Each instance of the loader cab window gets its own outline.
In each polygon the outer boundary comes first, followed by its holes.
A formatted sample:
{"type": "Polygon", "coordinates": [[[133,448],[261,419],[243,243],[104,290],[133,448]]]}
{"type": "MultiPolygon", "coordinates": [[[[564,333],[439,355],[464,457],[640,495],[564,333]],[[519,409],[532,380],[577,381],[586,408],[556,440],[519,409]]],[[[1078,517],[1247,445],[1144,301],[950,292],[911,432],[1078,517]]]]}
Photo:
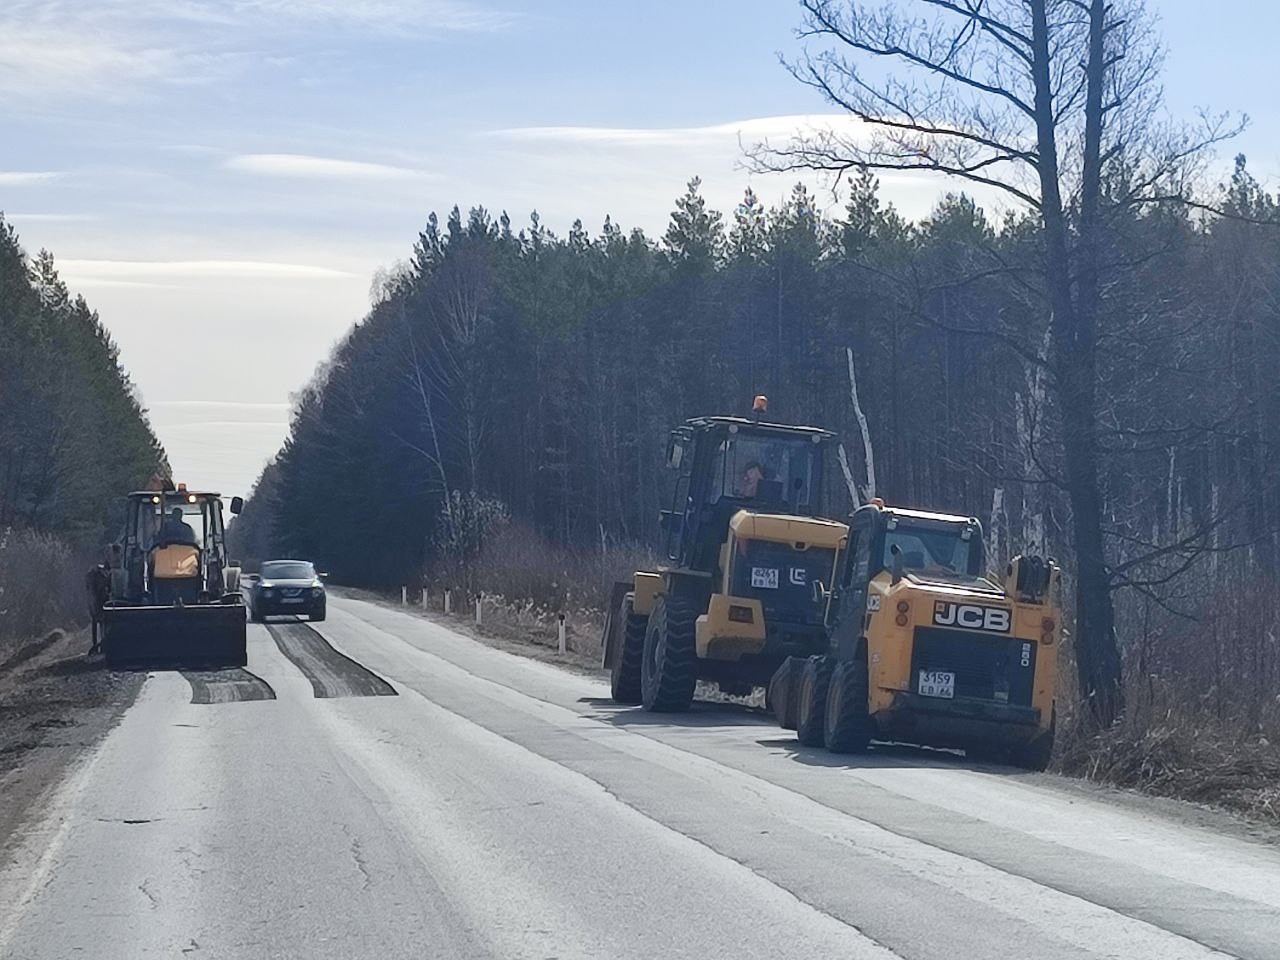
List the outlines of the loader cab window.
{"type": "Polygon", "coordinates": [[[820,474],[821,445],[813,442],[808,437],[780,438],[742,433],[729,433],[715,448],[712,459],[711,481],[708,486],[706,501],[711,504],[726,498],[745,501],[759,501],[784,509],[810,508],[813,504],[820,474]]]}
{"type": "Polygon", "coordinates": [[[138,541],[144,550],[149,550],[161,541],[166,522],[170,522],[174,509],[181,510],[182,520],[194,535],[195,545],[203,550],[209,534],[209,517],[206,503],[199,499],[194,503],[189,502],[185,495],[174,495],[158,496],[139,505],[137,534],[138,541]]]}
{"type": "Polygon", "coordinates": [[[902,569],[929,573],[964,575],[970,573],[973,538],[964,536],[969,527],[939,522],[891,520],[885,534],[882,561],[884,569],[892,569],[894,564],[892,549],[895,545],[902,551],[902,569]]]}

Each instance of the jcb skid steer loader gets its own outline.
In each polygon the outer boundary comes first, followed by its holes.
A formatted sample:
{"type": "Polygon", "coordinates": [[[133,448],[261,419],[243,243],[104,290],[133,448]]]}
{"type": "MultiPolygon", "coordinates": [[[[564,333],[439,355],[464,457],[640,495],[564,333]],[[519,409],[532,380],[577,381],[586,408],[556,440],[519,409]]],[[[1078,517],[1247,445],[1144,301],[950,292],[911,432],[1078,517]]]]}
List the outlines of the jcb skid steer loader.
{"type": "MultiPolygon", "coordinates": [[[[786,425],[734,417],[693,418],[672,433],[667,461],[676,474],[673,509],[661,513],[667,536],[668,565],[636,572],[632,581],[616,583],[602,642],[604,666],[610,670],[612,699],[621,703],[641,703],[650,711],[680,711],[689,708],[698,679],[717,682],[723,692],[741,695],[767,683],[784,659],[820,653],[826,649],[825,600],[814,597],[814,584],[832,581],[847,525],[813,516],[821,503],[824,453],[835,441],[834,435],[818,428],[786,425]]],[[[765,397],[755,400],[755,417],[765,414],[765,397]]]]}
{"type": "Polygon", "coordinates": [[[774,710],[782,726],[796,729],[800,742],[841,752],[863,752],[873,738],[966,749],[970,754],[1043,770],[1050,758],[1054,735],[1055,666],[1060,627],[1060,573],[1053,560],[1017,556],[1009,565],[1003,585],[986,578],[982,528],[977,519],[888,507],[878,500],[854,512],[842,571],[833,588],[815,585],[815,595],[830,601],[830,646],[819,654],[785,663],[772,681],[774,710]]]}
{"type": "MultiPolygon", "coordinates": [[[[239,564],[227,558],[221,499],[218,493],[189,491],[181,483],[176,490],[140,491],[127,495],[126,522],[123,540],[111,545],[109,565],[110,592],[101,612],[103,630],[102,649],[108,666],[243,666],[247,663],[246,608],[239,590],[239,564]]],[[[232,514],[240,512],[243,501],[238,496],[229,503],[232,514]]]]}

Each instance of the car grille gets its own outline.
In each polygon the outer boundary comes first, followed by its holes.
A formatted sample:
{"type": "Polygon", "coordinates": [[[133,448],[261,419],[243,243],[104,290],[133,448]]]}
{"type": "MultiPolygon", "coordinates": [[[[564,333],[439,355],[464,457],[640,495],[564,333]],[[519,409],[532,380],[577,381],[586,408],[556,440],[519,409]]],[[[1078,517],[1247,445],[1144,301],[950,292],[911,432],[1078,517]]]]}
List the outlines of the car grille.
{"type": "Polygon", "coordinates": [[[1037,644],[1033,641],[984,635],[972,632],[932,628],[918,628],[915,633],[912,662],[912,688],[917,689],[920,670],[947,671],[955,674],[955,696],[1022,706],[1031,706],[1037,644]]]}
{"type": "Polygon", "coordinates": [[[302,595],[303,591],[303,588],[284,588],[282,592],[285,597],[296,597],[302,595]]]}

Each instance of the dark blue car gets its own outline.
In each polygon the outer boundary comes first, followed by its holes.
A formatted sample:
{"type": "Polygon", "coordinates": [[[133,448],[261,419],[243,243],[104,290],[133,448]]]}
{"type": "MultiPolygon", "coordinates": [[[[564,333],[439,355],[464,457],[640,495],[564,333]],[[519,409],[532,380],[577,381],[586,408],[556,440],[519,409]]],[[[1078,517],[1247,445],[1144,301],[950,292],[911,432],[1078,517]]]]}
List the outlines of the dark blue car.
{"type": "Polygon", "coordinates": [[[254,622],[263,622],[269,615],[306,615],[311,621],[324,621],[326,613],[326,596],[324,586],[312,563],[305,560],[264,560],[257,577],[247,591],[251,617],[254,622]]]}

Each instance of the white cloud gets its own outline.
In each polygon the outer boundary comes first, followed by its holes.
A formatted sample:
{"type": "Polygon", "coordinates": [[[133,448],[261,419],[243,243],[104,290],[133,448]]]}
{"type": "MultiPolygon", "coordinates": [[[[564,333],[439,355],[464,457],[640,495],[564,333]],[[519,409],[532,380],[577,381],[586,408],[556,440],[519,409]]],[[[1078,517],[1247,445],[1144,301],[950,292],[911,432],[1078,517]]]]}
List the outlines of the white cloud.
{"type": "Polygon", "coordinates": [[[65,27],[32,25],[0,15],[0,92],[35,97],[65,93],[95,93],[102,95],[136,84],[182,76],[184,59],[176,50],[129,41],[70,23],[65,27]]]}
{"type": "Polygon", "coordinates": [[[503,30],[518,19],[518,14],[483,8],[464,0],[4,0],[0,5],[0,92],[26,101],[71,95],[110,99],[144,90],[156,84],[188,84],[225,80],[229,68],[265,62],[284,68],[299,61],[278,50],[265,57],[260,49],[272,36],[296,34],[301,27],[378,34],[403,34],[418,39],[449,33],[503,30]]]}
{"type": "MultiPolygon", "coordinates": [[[[5,212],[5,218],[12,222],[49,223],[76,223],[93,221],[98,219],[95,215],[87,214],[37,213],[5,212]]],[[[0,184],[3,184],[3,174],[0,174],[0,184]]]]}
{"type": "MultiPolygon", "coordinates": [[[[474,151],[470,166],[490,173],[520,165],[523,193],[535,198],[545,223],[554,224],[561,210],[573,211],[571,215],[598,218],[608,211],[623,226],[641,225],[651,236],[662,235],[672,203],[692,176],[702,177],[702,194],[711,206],[727,214],[741,201],[744,187],[751,186],[766,206],[782,202],[795,182],[805,182],[826,214],[839,215],[843,202],[832,193],[833,176],[807,171],[757,174],[745,169],[743,150],[764,142],[779,147],[798,135],[832,136],[847,143],[861,142],[870,135],[864,123],[845,113],[769,116],[701,126],[640,128],[559,125],[491,130],[476,139],[488,148],[474,151]]],[[[964,190],[994,211],[1002,200],[998,192],[926,172],[883,173],[880,177],[881,196],[912,220],[928,215],[944,192],[964,190]]],[[[500,194],[493,206],[521,210],[522,199],[500,194]]]]}
{"type": "Polygon", "coordinates": [[[180,399],[153,401],[149,404],[150,408],[160,408],[220,409],[235,410],[243,409],[258,410],[270,410],[288,413],[291,407],[290,403],[282,402],[263,402],[180,399]]]}
{"type": "Polygon", "coordinates": [[[862,122],[846,114],[819,114],[815,115],[788,115],[747,119],[706,126],[659,128],[621,128],[578,126],[547,126],[510,128],[491,131],[489,135],[514,141],[614,145],[672,145],[722,142],[740,139],[746,144],[769,139],[789,138],[798,134],[833,133],[848,137],[859,135],[864,130],[862,122]]]}
{"type": "Polygon", "coordinates": [[[241,172],[272,176],[315,179],[380,180],[403,180],[433,178],[430,173],[405,167],[300,154],[244,154],[227,159],[226,168],[241,172]]]}
{"type": "Polygon", "coordinates": [[[429,31],[484,32],[505,29],[519,18],[514,12],[483,9],[477,5],[456,0],[239,0],[234,5],[239,10],[256,13],[267,18],[303,21],[323,21],[361,25],[382,30],[412,28],[429,31]]]}
{"type": "Polygon", "coordinates": [[[46,171],[0,171],[0,186],[21,186],[47,182],[57,178],[62,175],[58,172],[46,171]]]}
{"type": "Polygon", "coordinates": [[[57,261],[60,272],[70,283],[83,284],[87,281],[124,281],[141,278],[206,278],[348,279],[354,276],[347,272],[314,265],[258,261],[221,260],[143,261],[96,259],[66,259],[57,261]]]}

